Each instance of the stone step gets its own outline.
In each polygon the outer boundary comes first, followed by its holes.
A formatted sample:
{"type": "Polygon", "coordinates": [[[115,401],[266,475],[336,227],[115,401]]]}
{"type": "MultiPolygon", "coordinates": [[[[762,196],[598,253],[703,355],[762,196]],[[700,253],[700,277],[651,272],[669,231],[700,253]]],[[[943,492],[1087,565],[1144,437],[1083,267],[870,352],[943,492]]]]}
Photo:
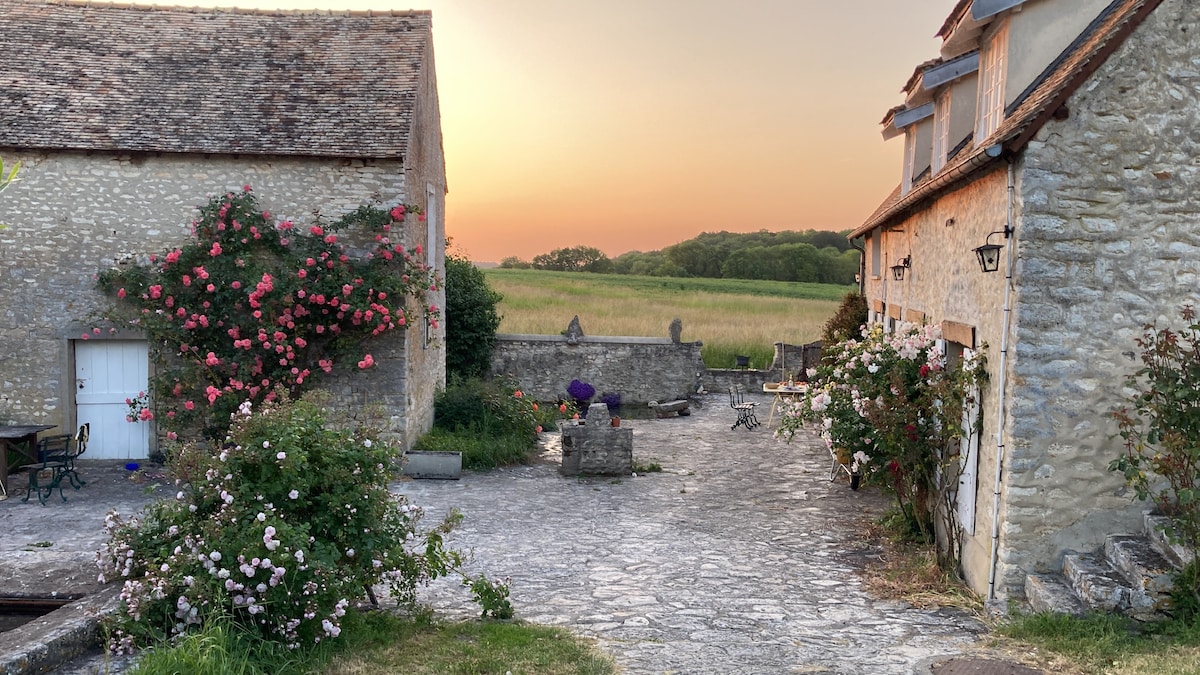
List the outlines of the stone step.
{"type": "Polygon", "coordinates": [[[1091,609],[1106,612],[1124,612],[1129,606],[1130,589],[1120,573],[1100,555],[1069,553],[1063,557],[1063,573],[1067,583],[1085,605],[1091,609]]]}
{"type": "Polygon", "coordinates": [[[1179,568],[1183,568],[1193,560],[1193,553],[1180,545],[1169,542],[1163,529],[1171,522],[1167,516],[1157,515],[1147,512],[1144,519],[1145,532],[1155,549],[1174,565],[1179,568]]]}
{"type": "Polygon", "coordinates": [[[1105,558],[1124,578],[1130,587],[1127,613],[1135,618],[1146,620],[1163,613],[1170,607],[1170,591],[1173,585],[1172,575],[1176,571],[1171,562],[1154,549],[1149,539],[1143,536],[1127,535],[1111,535],[1105,539],[1105,558]]]}
{"type": "Polygon", "coordinates": [[[1026,576],[1024,589],[1027,601],[1031,610],[1035,613],[1047,612],[1080,616],[1086,613],[1087,608],[1070,587],[1066,583],[1062,576],[1055,574],[1030,574],[1026,576]]]}

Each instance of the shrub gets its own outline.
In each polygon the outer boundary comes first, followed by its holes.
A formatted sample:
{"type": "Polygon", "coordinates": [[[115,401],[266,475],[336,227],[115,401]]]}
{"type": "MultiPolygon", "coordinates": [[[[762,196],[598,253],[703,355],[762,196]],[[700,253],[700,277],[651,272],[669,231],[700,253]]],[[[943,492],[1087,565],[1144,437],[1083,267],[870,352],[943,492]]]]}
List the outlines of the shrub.
{"type": "Polygon", "coordinates": [[[851,291],[844,296],[838,309],[832,317],[825,323],[822,334],[822,341],[824,345],[829,346],[854,338],[859,335],[863,325],[867,322],[868,315],[866,297],[857,291],[851,291]]]}
{"type": "Polygon", "coordinates": [[[582,415],[586,415],[587,408],[591,399],[595,396],[595,389],[592,385],[574,378],[568,385],[567,390],[568,396],[572,399],[582,415]]]}
{"type": "Polygon", "coordinates": [[[475,470],[484,470],[524,461],[536,447],[537,434],[552,425],[556,419],[573,415],[577,409],[565,403],[543,405],[524,395],[516,381],[506,376],[489,380],[452,378],[446,389],[435,398],[434,430],[417,440],[414,450],[459,451],[463,453],[463,467],[475,470]]]}
{"type": "Polygon", "coordinates": [[[362,600],[372,586],[385,582],[391,595],[402,603],[414,603],[416,586],[460,568],[462,555],[444,546],[443,537],[461,517],[453,514],[431,530],[418,529],[422,511],[387,491],[395,449],[364,430],[333,430],[320,407],[309,401],[283,402],[252,414],[250,402],[243,403],[231,424],[229,438],[218,455],[190,454],[203,472],[179,491],[175,499],[152,504],[143,514],[126,519],[113,512],[105,519],[112,538],[97,556],[103,578],[124,579],[111,645],[117,652],[196,630],[210,621],[227,616],[238,627],[294,649],[340,635],[340,619],[350,604],[362,600]]]}
{"type": "Polygon", "coordinates": [[[489,370],[498,327],[501,319],[495,308],[503,297],[489,286],[483,273],[467,259],[459,256],[446,256],[446,305],[445,309],[446,331],[446,367],[448,375],[466,377],[480,377],[486,375],[489,370]]]}
{"type": "Polygon", "coordinates": [[[478,471],[486,471],[501,466],[517,464],[527,460],[534,446],[526,437],[510,435],[497,436],[480,434],[470,430],[452,431],[436,428],[421,437],[414,443],[413,450],[424,451],[461,452],[463,468],[478,471]]]}
{"type": "MultiPolygon", "coordinates": [[[[1192,307],[1185,305],[1180,314],[1188,326],[1178,331],[1147,324],[1139,341],[1143,366],[1125,383],[1134,393],[1126,405],[1112,412],[1126,446],[1124,454],[1110,463],[1110,470],[1121,472],[1139,500],[1153,501],[1170,520],[1166,533],[1169,538],[1194,552],[1200,551],[1200,324],[1192,307]]],[[[1188,578],[1193,583],[1189,591],[1200,603],[1200,584],[1194,569],[1188,578]]]]}
{"type": "Polygon", "coordinates": [[[621,403],[621,394],[614,392],[606,392],[601,395],[600,400],[605,404],[611,414],[616,412],[620,409],[621,403]]]}

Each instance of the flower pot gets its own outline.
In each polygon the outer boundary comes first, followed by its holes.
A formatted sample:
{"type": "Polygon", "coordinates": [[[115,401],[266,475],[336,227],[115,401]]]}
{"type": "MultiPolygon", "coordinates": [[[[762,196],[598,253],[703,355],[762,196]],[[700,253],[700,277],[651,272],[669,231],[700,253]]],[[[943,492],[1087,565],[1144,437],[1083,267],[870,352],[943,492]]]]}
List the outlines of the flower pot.
{"type": "Polygon", "coordinates": [[[612,427],[619,427],[620,425],[620,417],[615,416],[613,417],[612,417],[610,421],[612,427]]]}
{"type": "Polygon", "coordinates": [[[409,451],[404,454],[402,473],[413,478],[456,480],[460,479],[462,468],[462,453],[454,451],[409,451]]]}
{"type": "Polygon", "coordinates": [[[861,486],[862,474],[856,472],[850,474],[850,489],[856,491],[861,486]]]}

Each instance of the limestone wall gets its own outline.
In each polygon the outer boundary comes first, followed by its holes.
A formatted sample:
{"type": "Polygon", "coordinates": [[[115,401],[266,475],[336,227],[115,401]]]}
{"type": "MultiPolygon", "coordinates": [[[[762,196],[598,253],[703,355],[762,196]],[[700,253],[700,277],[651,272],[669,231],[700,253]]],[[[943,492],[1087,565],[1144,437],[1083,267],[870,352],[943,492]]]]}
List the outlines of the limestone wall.
{"type": "Polygon", "coordinates": [[[595,386],[597,397],[606,392],[620,393],[623,402],[638,403],[684,398],[695,390],[698,374],[706,372],[701,357],[701,344],[697,342],[675,343],[668,339],[629,337],[605,337],[583,336],[572,345],[562,336],[500,334],[497,338],[492,360],[492,375],[510,374],[518,378],[525,393],[539,400],[557,400],[564,395],[568,384],[575,378],[595,386]]]}
{"type": "MultiPolygon", "coordinates": [[[[56,424],[69,430],[73,422],[73,344],[87,326],[86,319],[104,300],[94,288],[94,274],[128,258],[139,259],[187,239],[196,206],[205,203],[210,195],[251,185],[271,215],[289,218],[301,225],[313,222],[315,209],[330,219],[377,198],[388,204],[404,200],[405,180],[402,164],[393,161],[309,160],[279,157],[226,157],[190,155],[107,155],[100,153],[21,153],[0,148],[6,163],[21,161],[20,179],[0,197],[0,221],[9,227],[0,233],[0,252],[6,263],[0,266],[0,414],[27,423],[56,424]]],[[[409,241],[424,241],[424,223],[420,235],[411,232],[409,241]]],[[[388,380],[389,388],[402,380],[388,380]]]]}
{"type": "Polygon", "coordinates": [[[1141,504],[1132,504],[1119,478],[1106,469],[1121,447],[1106,411],[1124,400],[1123,380],[1141,363],[1131,358],[1143,323],[1179,324],[1177,308],[1183,303],[1200,301],[1200,202],[1193,187],[1200,182],[1200,60],[1200,17],[1188,0],[1166,0],[1068,102],[1069,119],[1047,123],[1027,149],[1019,187],[1020,295],[1013,376],[1020,389],[1011,406],[1012,444],[1007,468],[1006,523],[999,569],[1003,584],[1011,588],[1021,581],[1022,569],[1054,567],[1065,550],[1097,548],[1107,533],[1138,530],[1141,504]]]}

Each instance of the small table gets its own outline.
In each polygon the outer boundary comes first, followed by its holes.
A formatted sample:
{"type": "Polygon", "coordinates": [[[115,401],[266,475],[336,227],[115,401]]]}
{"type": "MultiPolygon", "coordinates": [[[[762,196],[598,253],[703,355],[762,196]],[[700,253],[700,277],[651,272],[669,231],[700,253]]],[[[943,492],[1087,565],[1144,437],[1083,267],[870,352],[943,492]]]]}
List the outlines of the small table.
{"type": "Polygon", "coordinates": [[[763,393],[774,394],[767,425],[770,429],[775,414],[778,407],[784,398],[789,398],[794,399],[807,393],[808,389],[807,383],[798,383],[791,385],[771,383],[767,383],[763,385],[763,393]]]}
{"type": "Polygon", "coordinates": [[[11,448],[24,455],[32,461],[37,462],[36,451],[37,436],[39,432],[54,428],[58,425],[0,425],[0,501],[8,499],[8,473],[7,452],[11,448]]]}

